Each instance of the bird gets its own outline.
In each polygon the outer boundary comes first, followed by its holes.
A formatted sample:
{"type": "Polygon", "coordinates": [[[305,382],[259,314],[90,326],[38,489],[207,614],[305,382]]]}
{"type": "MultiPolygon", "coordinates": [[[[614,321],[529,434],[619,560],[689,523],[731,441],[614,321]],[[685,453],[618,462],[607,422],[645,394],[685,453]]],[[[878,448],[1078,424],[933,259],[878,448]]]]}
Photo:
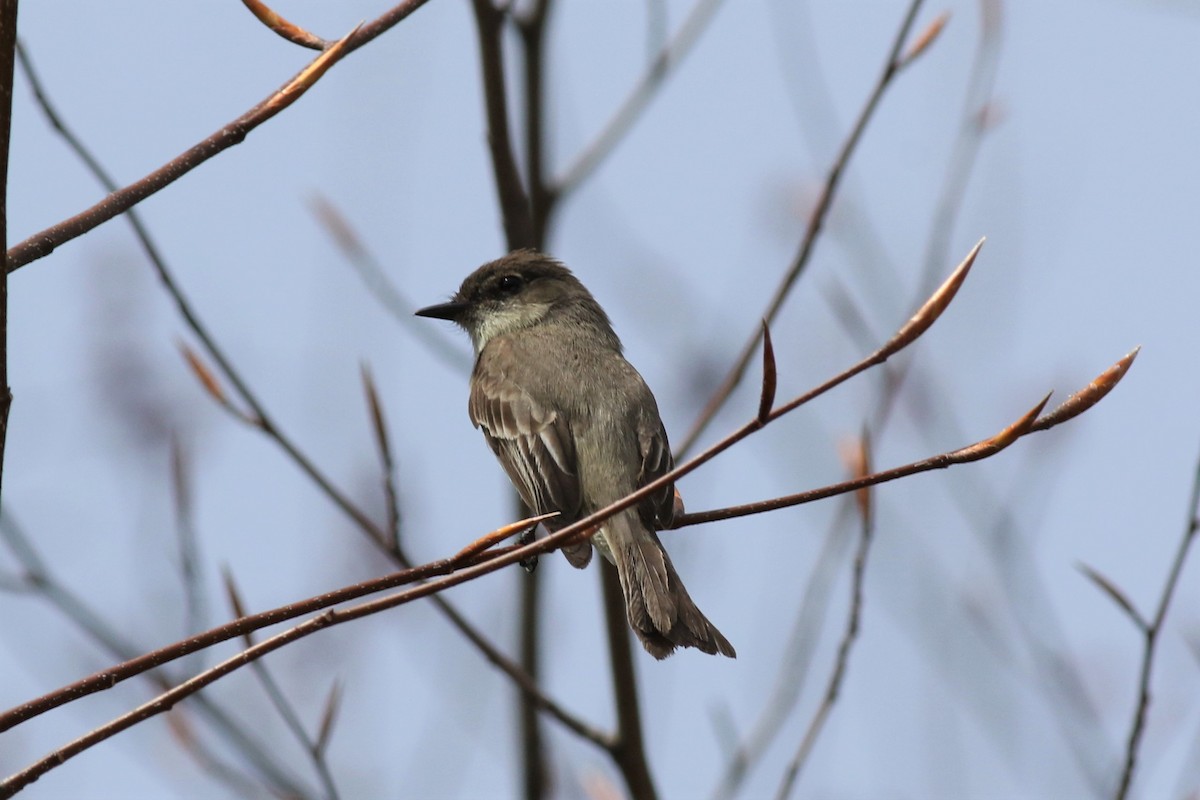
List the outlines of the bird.
{"type": "MultiPolygon", "coordinates": [[[[466,277],[450,301],[417,310],[417,316],[453,321],[469,334],[476,358],[470,380],[468,412],[526,505],[538,514],[559,513],[544,523],[551,532],[578,521],[671,471],[674,460],[654,396],[637,370],[624,358],[623,347],[604,310],[574,274],[562,263],[535,249],[521,249],[484,264],[466,277]]],[[[676,511],[674,484],[667,484],[635,505],[605,520],[592,539],[563,547],[568,562],[579,569],[588,566],[594,546],[617,570],[630,626],[650,656],[663,660],[679,647],[736,658],[735,649],[693,602],[655,531],[670,528],[676,511]]]]}

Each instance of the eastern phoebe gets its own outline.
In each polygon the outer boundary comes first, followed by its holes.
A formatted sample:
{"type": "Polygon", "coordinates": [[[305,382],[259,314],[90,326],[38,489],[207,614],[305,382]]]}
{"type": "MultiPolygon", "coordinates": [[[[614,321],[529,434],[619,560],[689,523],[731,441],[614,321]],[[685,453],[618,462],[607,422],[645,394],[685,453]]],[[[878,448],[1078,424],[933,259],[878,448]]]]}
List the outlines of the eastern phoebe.
{"type": "MultiPolygon", "coordinates": [[[[477,356],[470,382],[469,413],[527,505],[537,513],[560,512],[548,525],[554,531],[618,500],[672,469],[673,459],[653,395],[637,371],[622,356],[622,346],[605,312],[578,279],[562,264],[534,250],[519,250],[481,267],[466,278],[450,302],[418,310],[417,315],[454,321],[469,333],[477,356]]],[[[735,649],[693,603],[655,532],[670,525],[674,515],[674,486],[669,484],[637,505],[608,519],[591,541],[562,548],[570,564],[582,569],[591,559],[592,543],[617,568],[630,624],[649,654],[662,660],[680,646],[735,658],[735,649]]]]}

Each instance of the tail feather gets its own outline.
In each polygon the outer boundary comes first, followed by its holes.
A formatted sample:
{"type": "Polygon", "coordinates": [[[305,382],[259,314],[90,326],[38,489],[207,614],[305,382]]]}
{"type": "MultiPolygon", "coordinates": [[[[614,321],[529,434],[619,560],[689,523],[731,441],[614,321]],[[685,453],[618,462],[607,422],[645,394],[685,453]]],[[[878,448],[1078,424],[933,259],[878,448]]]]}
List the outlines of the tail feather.
{"type": "Polygon", "coordinates": [[[629,623],[647,651],[656,658],[662,659],[672,654],[676,647],[693,647],[706,653],[737,657],[734,648],[692,601],[668,555],[655,534],[644,529],[635,515],[618,515],[606,525],[605,538],[618,572],[626,601],[629,623]]]}

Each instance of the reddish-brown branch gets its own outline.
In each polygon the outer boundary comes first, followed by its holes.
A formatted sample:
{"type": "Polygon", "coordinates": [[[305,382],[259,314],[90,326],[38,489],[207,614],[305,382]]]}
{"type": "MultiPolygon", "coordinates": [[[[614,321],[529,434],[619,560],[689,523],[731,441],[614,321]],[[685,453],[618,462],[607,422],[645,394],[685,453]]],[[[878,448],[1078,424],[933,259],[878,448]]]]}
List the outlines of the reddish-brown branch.
{"type": "Polygon", "coordinates": [[[278,90],[230,123],[141,179],[113,192],[91,207],[25,239],[8,250],[7,271],[11,272],[50,253],[59,246],[86,233],[101,224],[123,213],[147,197],[164,188],[217,154],[243,141],[249,133],[295,102],[337,61],[371,41],[397,24],[429,0],[405,0],[370,23],[362,25],[332,45],[278,90]]]}
{"type": "MultiPolygon", "coordinates": [[[[322,629],[384,611],[419,599],[536,555],[551,551],[581,529],[577,523],[555,535],[497,555],[485,561],[446,575],[447,580],[423,583],[401,592],[341,610],[328,609],[298,625],[280,633],[199,674],[148,702],[75,740],[21,771],[0,782],[0,798],[9,797],[47,772],[93,746],[142,721],[169,710],[178,702],[224,676],[291,642],[311,635],[322,629]]],[[[582,723],[559,709],[556,715],[574,732],[608,750],[616,747],[610,737],[582,723]]],[[[398,583],[410,583],[428,575],[456,569],[451,559],[388,576],[398,583]]],[[[353,590],[361,592],[365,587],[378,581],[369,582],[322,596],[325,606],[329,597],[353,590]]],[[[521,686],[526,691],[541,698],[536,686],[521,686]]],[[[610,506],[603,520],[620,509],[610,506]]],[[[225,633],[251,616],[225,627],[225,633]]],[[[247,628],[232,635],[240,635],[255,628],[247,628]]],[[[110,672],[99,676],[103,681],[110,672]]]]}
{"type": "MultiPolygon", "coordinates": [[[[779,283],[762,317],[768,324],[772,324],[796,281],[806,268],[835,196],[845,169],[881,99],[893,80],[912,60],[905,60],[901,53],[923,0],[912,0],[893,42],[881,74],[850,132],[834,160],[816,202],[798,252],[779,283]]],[[[677,448],[677,458],[689,452],[742,380],[758,346],[764,328],[758,327],[749,338],[732,367],[677,448]]]]}
{"type": "MultiPolygon", "coordinates": [[[[477,563],[482,553],[469,547],[453,557],[406,569],[263,612],[251,614],[109,668],[55,691],[0,713],[0,733],[47,711],[98,691],[108,689],[129,678],[187,655],[239,636],[374,593],[453,571],[459,566],[477,563]]],[[[494,533],[510,536],[548,517],[537,517],[504,526],[494,533]]],[[[489,556],[510,552],[493,550],[489,556]]],[[[499,541],[499,537],[488,536],[491,541],[499,541]]]]}

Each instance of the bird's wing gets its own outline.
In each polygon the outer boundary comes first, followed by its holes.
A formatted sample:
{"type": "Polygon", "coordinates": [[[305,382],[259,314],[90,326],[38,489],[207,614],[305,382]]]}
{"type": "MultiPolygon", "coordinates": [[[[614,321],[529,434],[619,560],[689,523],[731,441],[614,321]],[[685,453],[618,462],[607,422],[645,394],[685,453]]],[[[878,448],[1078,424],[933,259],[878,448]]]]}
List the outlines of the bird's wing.
{"type": "MultiPolygon", "coordinates": [[[[673,459],[664,426],[655,409],[654,414],[643,412],[638,422],[638,440],[641,459],[641,467],[637,482],[639,488],[655,480],[673,469],[673,459]]],[[[667,484],[644,500],[638,507],[639,515],[650,530],[670,528],[674,515],[674,484],[667,484]]]]}
{"type": "Polygon", "coordinates": [[[477,367],[470,394],[469,413],[474,426],[479,427],[526,504],[537,513],[560,511],[568,521],[578,514],[581,503],[581,492],[577,473],[574,440],[565,415],[540,404],[521,387],[498,371],[490,370],[482,363],[477,367]]]}

